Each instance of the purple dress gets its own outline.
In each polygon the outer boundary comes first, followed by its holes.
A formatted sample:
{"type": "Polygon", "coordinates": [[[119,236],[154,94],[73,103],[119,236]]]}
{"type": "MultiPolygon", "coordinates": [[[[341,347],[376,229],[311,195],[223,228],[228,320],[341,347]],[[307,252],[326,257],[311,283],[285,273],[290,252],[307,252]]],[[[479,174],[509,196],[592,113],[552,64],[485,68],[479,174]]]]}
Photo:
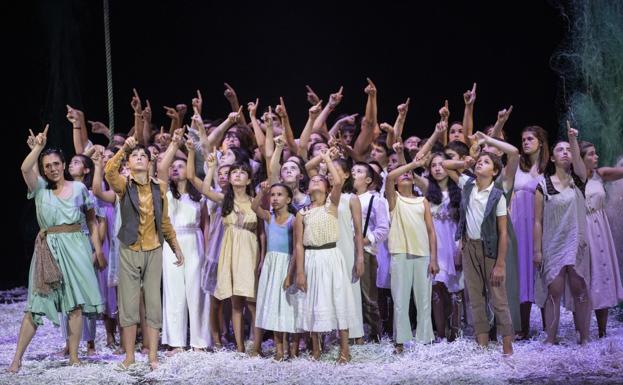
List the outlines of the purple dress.
{"type": "Polygon", "coordinates": [[[205,252],[205,256],[201,270],[201,287],[204,292],[213,295],[216,289],[217,279],[218,264],[224,230],[223,219],[221,214],[222,206],[209,200],[207,204],[209,216],[208,243],[205,252]]]}
{"type": "Polygon", "coordinates": [[[591,294],[593,309],[603,309],[615,306],[623,300],[623,291],[615,246],[612,236],[608,219],[605,213],[606,194],[601,177],[593,170],[593,175],[588,181],[586,187],[586,200],[587,218],[586,237],[591,256],[591,294]]]}
{"type": "Polygon", "coordinates": [[[533,262],[533,234],[535,195],[536,188],[538,184],[539,176],[533,177],[529,172],[525,172],[518,168],[516,174],[514,184],[514,197],[511,202],[510,213],[510,217],[516,234],[517,244],[520,303],[529,302],[534,303],[534,286],[535,274],[533,262]]]}
{"type": "Polygon", "coordinates": [[[108,266],[102,270],[96,270],[101,297],[105,305],[104,314],[110,318],[116,318],[117,310],[116,285],[111,285],[109,281],[109,267],[111,263],[110,254],[115,251],[110,249],[115,246],[111,243],[111,238],[116,236],[114,229],[115,223],[115,207],[113,203],[109,203],[99,199],[96,199],[96,206],[103,212],[103,216],[106,218],[106,233],[102,245],[102,252],[107,262],[108,266]]]}

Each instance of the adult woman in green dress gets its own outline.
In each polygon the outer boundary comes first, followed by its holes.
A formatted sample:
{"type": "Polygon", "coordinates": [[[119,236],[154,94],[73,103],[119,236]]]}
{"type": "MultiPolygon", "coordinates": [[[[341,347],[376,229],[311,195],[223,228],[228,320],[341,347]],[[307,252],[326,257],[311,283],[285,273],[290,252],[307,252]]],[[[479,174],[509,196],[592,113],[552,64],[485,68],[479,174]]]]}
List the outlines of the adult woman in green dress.
{"type": "Polygon", "coordinates": [[[103,306],[93,264],[97,263],[101,269],[106,263],[101,252],[93,203],[83,183],[67,181],[64,176],[65,163],[62,151],[54,149],[42,151],[46,143],[48,126],[34,138],[34,147],[22,163],[21,171],[28,188],[28,199],[35,199],[38,224],[41,230],[37,237],[29,275],[28,300],[21,326],[15,356],[7,371],[15,373],[20,369],[23,355],[34,335],[38,326],[42,325],[44,315],[58,327],[59,323],[58,312],[67,314],[69,318],[69,364],[80,364],[77,353],[82,329],[82,315],[95,315],[103,311],[103,306]],[[86,222],[89,228],[91,240],[81,231],[81,224],[86,222]],[[37,162],[42,176],[37,170],[37,162]],[[93,257],[90,253],[94,249],[93,257]]]}

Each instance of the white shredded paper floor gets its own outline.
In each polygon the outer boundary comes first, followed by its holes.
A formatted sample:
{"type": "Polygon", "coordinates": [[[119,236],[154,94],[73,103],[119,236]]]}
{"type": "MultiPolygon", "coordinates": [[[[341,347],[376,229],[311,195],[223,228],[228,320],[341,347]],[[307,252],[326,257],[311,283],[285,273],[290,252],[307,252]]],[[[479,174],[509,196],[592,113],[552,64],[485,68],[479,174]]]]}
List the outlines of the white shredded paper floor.
{"type": "MultiPolygon", "coordinates": [[[[25,289],[16,289],[11,291],[0,292],[0,350],[0,384],[48,384],[53,385],[76,384],[84,385],[95,384],[297,384],[340,385],[363,384],[623,384],[623,328],[622,315],[617,311],[611,311],[608,328],[608,337],[598,340],[594,318],[591,327],[592,342],[585,346],[577,346],[571,314],[563,310],[560,325],[560,344],[556,346],[542,345],[543,333],[535,335],[533,340],[514,344],[515,354],[510,358],[503,358],[500,345],[494,343],[486,350],[477,348],[473,340],[467,337],[452,343],[443,342],[425,346],[409,343],[401,356],[392,355],[393,347],[389,341],[352,347],[352,361],[349,365],[336,366],[337,347],[333,346],[317,363],[304,357],[290,361],[275,363],[270,359],[250,358],[231,352],[206,353],[186,352],[167,358],[159,351],[161,364],[157,371],[150,372],[145,355],[137,354],[138,365],[127,372],[116,371],[115,367],[122,357],[113,355],[110,349],[106,348],[103,323],[98,320],[97,356],[82,357],[84,365],[76,367],[68,366],[67,359],[53,354],[65,345],[59,330],[48,322],[38,330],[26,353],[20,373],[16,375],[5,372],[13,356],[24,307],[25,289]]],[[[532,321],[533,328],[540,328],[541,323],[539,310],[533,306],[532,321]]],[[[269,340],[264,346],[272,354],[272,345],[269,340]]],[[[86,347],[82,344],[80,353],[85,354],[86,347]]]]}

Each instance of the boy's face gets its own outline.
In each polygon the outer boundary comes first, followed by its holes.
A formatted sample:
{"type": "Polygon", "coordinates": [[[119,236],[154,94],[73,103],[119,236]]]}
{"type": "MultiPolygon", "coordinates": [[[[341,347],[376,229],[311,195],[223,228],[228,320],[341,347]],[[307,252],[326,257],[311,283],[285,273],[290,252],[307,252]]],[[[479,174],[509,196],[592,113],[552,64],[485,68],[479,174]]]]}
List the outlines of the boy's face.
{"type": "Polygon", "coordinates": [[[128,157],[128,164],[130,171],[134,172],[147,171],[149,163],[150,158],[143,148],[139,148],[132,151],[128,157]]]}
{"type": "Polygon", "coordinates": [[[491,178],[495,175],[496,170],[494,168],[494,164],[490,157],[485,155],[479,157],[476,163],[475,168],[475,173],[478,177],[491,178]]]}

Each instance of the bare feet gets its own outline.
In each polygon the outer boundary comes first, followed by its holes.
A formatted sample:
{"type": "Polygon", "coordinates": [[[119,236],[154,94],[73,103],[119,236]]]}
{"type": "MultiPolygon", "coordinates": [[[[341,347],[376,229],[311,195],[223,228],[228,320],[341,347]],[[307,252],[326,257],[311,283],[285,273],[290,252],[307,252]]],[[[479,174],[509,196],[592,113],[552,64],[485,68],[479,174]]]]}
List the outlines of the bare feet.
{"type": "Polygon", "coordinates": [[[159,363],[156,359],[155,361],[150,361],[149,364],[152,371],[157,370],[159,365],[159,363]]]}
{"type": "Polygon", "coordinates": [[[320,350],[312,350],[311,360],[316,361],[320,360],[321,352],[320,350]]]}
{"type": "Polygon", "coordinates": [[[149,348],[147,347],[142,347],[140,351],[141,354],[148,355],[149,353],[149,348]]]}
{"type": "Polygon", "coordinates": [[[513,352],[512,341],[514,336],[504,336],[503,339],[503,353],[505,356],[509,356],[513,354],[513,352]]]}
{"type": "Polygon", "coordinates": [[[125,350],[121,345],[114,350],[112,354],[115,355],[121,355],[125,354],[125,350]]]}
{"type": "Polygon", "coordinates": [[[82,364],[82,362],[77,358],[70,358],[68,363],[69,363],[70,366],[78,366],[82,364]]]}
{"type": "Polygon", "coordinates": [[[362,345],[364,344],[364,340],[363,337],[359,337],[361,338],[355,338],[354,340],[354,344],[357,345],[362,345]]]}
{"type": "Polygon", "coordinates": [[[67,345],[62,349],[53,354],[57,355],[55,356],[60,356],[64,357],[69,355],[69,349],[67,345]]]}
{"type": "Polygon", "coordinates": [[[402,354],[404,350],[404,345],[402,344],[395,344],[394,350],[394,354],[402,354]]]}
{"type": "Polygon", "coordinates": [[[16,373],[18,373],[21,368],[21,361],[13,361],[9,367],[7,368],[7,372],[15,374],[16,373]]]}
{"type": "Polygon", "coordinates": [[[173,356],[178,353],[180,353],[184,351],[184,349],[180,347],[175,347],[177,348],[174,348],[165,352],[165,356],[169,357],[173,356]]]}
{"type": "Polygon", "coordinates": [[[350,354],[347,352],[340,352],[338,359],[336,360],[336,364],[341,365],[348,364],[346,363],[350,362],[351,358],[350,354]]]}
{"type": "Polygon", "coordinates": [[[93,356],[97,354],[94,341],[88,341],[87,344],[87,356],[93,356]]]}

